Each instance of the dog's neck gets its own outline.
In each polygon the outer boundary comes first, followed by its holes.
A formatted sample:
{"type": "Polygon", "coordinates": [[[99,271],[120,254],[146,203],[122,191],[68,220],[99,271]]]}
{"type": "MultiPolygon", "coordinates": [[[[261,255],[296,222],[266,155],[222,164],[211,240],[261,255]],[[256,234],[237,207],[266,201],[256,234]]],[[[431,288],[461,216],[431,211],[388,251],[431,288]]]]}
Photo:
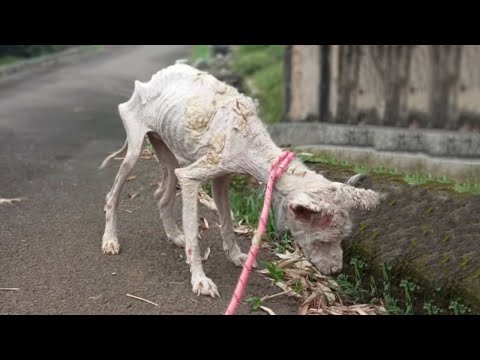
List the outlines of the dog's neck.
{"type": "MultiPolygon", "coordinates": [[[[293,159],[287,167],[286,171],[275,181],[273,195],[283,197],[296,190],[308,189],[314,184],[318,184],[324,177],[311,170],[299,160],[293,159]]],[[[246,172],[264,186],[268,181],[270,168],[274,160],[278,158],[282,154],[283,150],[274,144],[259,151],[255,149],[251,151],[246,162],[246,172]]]]}

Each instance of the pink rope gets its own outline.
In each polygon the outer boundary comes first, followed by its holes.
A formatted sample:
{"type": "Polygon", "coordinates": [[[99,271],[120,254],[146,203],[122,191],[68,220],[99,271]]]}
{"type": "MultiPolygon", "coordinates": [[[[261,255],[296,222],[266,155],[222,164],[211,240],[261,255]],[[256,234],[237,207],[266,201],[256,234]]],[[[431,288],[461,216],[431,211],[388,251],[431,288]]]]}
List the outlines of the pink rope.
{"type": "Polygon", "coordinates": [[[295,154],[289,151],[285,151],[273,162],[269,170],[269,175],[264,200],[263,206],[257,229],[252,240],[252,244],[247,259],[244,264],[243,269],[229,305],[226,311],[225,315],[233,315],[241,300],[248,278],[253,266],[255,259],[260,247],[260,241],[266,230],[272,194],[274,182],[278,177],[282,175],[293,158],[295,154]]]}

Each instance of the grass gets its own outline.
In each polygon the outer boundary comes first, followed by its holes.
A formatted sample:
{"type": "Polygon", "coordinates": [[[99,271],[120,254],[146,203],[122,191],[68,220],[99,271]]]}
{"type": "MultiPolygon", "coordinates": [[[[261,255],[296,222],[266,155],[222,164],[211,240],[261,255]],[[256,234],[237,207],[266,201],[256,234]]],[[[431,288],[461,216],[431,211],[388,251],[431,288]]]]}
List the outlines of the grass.
{"type": "Polygon", "coordinates": [[[257,311],[260,307],[262,304],[262,300],[258,297],[254,296],[246,299],[247,305],[248,303],[250,307],[253,311],[257,311]]]}
{"type": "MultiPolygon", "coordinates": [[[[61,52],[66,50],[71,46],[65,45],[42,45],[42,47],[37,50],[33,52],[28,56],[6,55],[0,57],[0,66],[12,64],[18,61],[30,59],[48,55],[55,53],[61,52]]],[[[85,45],[99,50],[104,48],[104,45],[85,45]]]]}
{"type": "Polygon", "coordinates": [[[315,154],[317,155],[307,154],[303,155],[300,153],[297,157],[307,163],[317,163],[352,171],[361,174],[384,175],[396,176],[405,183],[414,186],[437,186],[443,189],[448,189],[457,193],[464,194],[480,194],[480,179],[476,178],[461,183],[455,180],[447,178],[446,176],[438,177],[433,177],[431,173],[423,174],[418,172],[414,174],[405,173],[400,171],[396,168],[392,169],[386,168],[382,166],[376,167],[369,167],[357,164],[351,164],[345,161],[341,161],[327,154],[315,154]]]}
{"type": "Polygon", "coordinates": [[[199,59],[208,59],[209,57],[209,50],[208,45],[194,45],[191,52],[190,59],[192,63],[199,59]]]}
{"type": "Polygon", "coordinates": [[[435,300],[427,297],[422,292],[422,288],[407,278],[394,278],[392,266],[385,263],[381,263],[381,270],[379,276],[374,276],[366,263],[357,257],[353,256],[350,260],[348,267],[335,279],[339,285],[341,294],[355,303],[383,303],[388,314],[393,315],[411,315],[415,314],[434,315],[446,314],[449,315],[465,315],[471,313],[471,309],[457,299],[452,299],[444,304],[435,303],[435,300]]]}
{"type": "MultiPolygon", "coordinates": [[[[248,177],[241,176],[237,176],[232,178],[229,189],[229,196],[232,210],[234,214],[234,218],[236,222],[241,222],[254,228],[256,228],[258,224],[258,219],[263,206],[263,193],[261,188],[250,183],[248,177]]],[[[279,240],[276,234],[275,221],[273,211],[270,210],[265,237],[271,241],[279,240]]]]}
{"type": "Polygon", "coordinates": [[[269,124],[275,123],[279,121],[282,114],[283,76],[283,60],[284,46],[276,45],[243,45],[235,48],[234,53],[234,71],[243,77],[247,79],[246,83],[249,88],[249,94],[259,100],[259,114],[263,121],[269,124]]]}
{"type": "Polygon", "coordinates": [[[17,61],[22,60],[21,58],[14,56],[2,56],[4,57],[0,57],[0,66],[5,65],[7,65],[13,63],[17,61]]]}

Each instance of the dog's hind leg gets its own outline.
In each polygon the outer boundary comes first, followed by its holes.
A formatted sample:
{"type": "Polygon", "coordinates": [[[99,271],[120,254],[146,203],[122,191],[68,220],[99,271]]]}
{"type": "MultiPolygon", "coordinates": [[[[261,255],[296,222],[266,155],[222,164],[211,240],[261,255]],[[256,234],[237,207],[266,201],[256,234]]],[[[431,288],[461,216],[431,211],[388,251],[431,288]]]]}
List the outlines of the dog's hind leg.
{"type": "Polygon", "coordinates": [[[235,236],[229,203],[228,192],[228,185],[229,181],[227,176],[223,176],[213,180],[212,187],[213,198],[219,213],[221,228],[221,233],[223,240],[223,248],[226,255],[235,265],[241,267],[246,259],[247,258],[247,254],[242,253],[236,241],[235,236]]]}
{"type": "Polygon", "coordinates": [[[179,247],[185,247],[185,239],[183,234],[179,229],[175,221],[173,213],[176,195],[176,186],[178,182],[177,178],[175,174],[175,169],[179,167],[178,161],[162,140],[150,132],[148,135],[149,140],[153,147],[160,164],[162,171],[162,180],[160,186],[154,193],[154,197],[157,202],[161,219],[162,219],[167,237],[179,247]]]}

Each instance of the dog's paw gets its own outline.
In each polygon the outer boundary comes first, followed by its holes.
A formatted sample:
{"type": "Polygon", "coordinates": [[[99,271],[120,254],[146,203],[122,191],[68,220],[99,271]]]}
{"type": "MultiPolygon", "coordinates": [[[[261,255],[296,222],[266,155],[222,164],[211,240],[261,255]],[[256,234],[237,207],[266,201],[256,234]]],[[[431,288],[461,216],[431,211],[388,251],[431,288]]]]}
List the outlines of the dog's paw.
{"type": "Polygon", "coordinates": [[[177,246],[181,248],[185,248],[186,244],[185,238],[183,234],[177,234],[179,235],[170,238],[170,240],[174,242],[177,246]]]}
{"type": "MultiPolygon", "coordinates": [[[[244,265],[248,257],[248,254],[247,254],[240,253],[235,256],[230,257],[230,259],[236,266],[241,267],[244,265]]],[[[254,261],[253,266],[253,268],[257,268],[257,264],[256,261],[254,261]]]]}
{"type": "Polygon", "coordinates": [[[178,230],[179,231],[176,231],[172,234],[167,234],[168,239],[174,243],[176,245],[181,248],[185,248],[186,244],[185,238],[183,233],[182,232],[178,230]]]}
{"type": "Polygon", "coordinates": [[[108,238],[104,237],[102,243],[102,252],[105,254],[110,254],[115,255],[113,254],[118,254],[120,250],[120,246],[118,240],[113,238],[108,238]]]}
{"type": "Polygon", "coordinates": [[[193,289],[193,292],[198,295],[196,296],[204,295],[208,295],[214,298],[217,297],[215,296],[220,297],[219,293],[218,292],[217,287],[213,282],[213,281],[205,276],[200,276],[196,277],[192,277],[192,281],[191,281],[193,289]]]}

